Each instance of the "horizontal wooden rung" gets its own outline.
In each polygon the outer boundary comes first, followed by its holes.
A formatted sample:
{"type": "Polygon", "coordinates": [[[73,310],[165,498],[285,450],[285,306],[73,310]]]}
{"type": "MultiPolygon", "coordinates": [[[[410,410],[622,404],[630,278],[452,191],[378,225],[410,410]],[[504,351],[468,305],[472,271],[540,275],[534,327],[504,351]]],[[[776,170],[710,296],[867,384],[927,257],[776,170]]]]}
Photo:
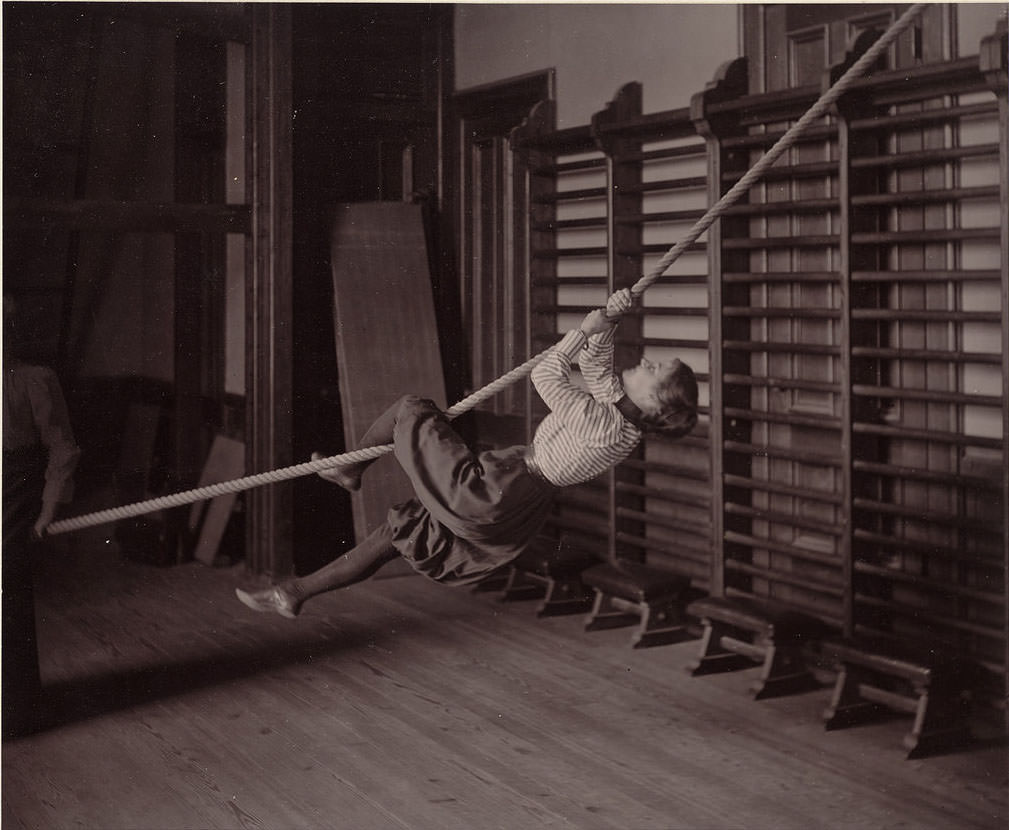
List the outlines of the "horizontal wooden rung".
{"type": "Polygon", "coordinates": [[[764,377],[729,373],[722,376],[725,384],[768,388],[776,390],[799,389],[834,394],[840,393],[841,388],[839,384],[825,381],[816,381],[796,378],[764,377]]]}
{"type": "Polygon", "coordinates": [[[729,284],[767,283],[777,282],[804,283],[828,283],[837,282],[840,278],[840,273],[832,271],[821,272],[815,271],[803,271],[801,272],[725,272],[722,276],[722,283],[729,284]]]}
{"type": "Polygon", "coordinates": [[[692,554],[697,558],[710,556],[710,543],[705,539],[701,538],[695,542],[690,540],[689,537],[677,538],[674,542],[664,543],[659,539],[639,536],[618,530],[615,534],[615,540],[623,544],[630,545],[643,550],[666,555],[675,554],[681,550],[686,554],[692,554]]]}
{"type": "Polygon", "coordinates": [[[659,499],[666,502],[702,508],[710,507],[711,499],[709,492],[696,492],[688,493],[666,489],[632,484],[625,482],[617,482],[616,489],[619,493],[659,499]]]}
{"type": "Polygon", "coordinates": [[[652,283],[653,286],[658,285],[664,285],[668,286],[677,285],[707,285],[709,281],[707,273],[684,273],[682,274],[665,274],[661,276],[652,283]]]}
{"type": "Polygon", "coordinates": [[[950,122],[966,117],[974,117],[982,115],[997,115],[998,105],[993,96],[992,102],[949,107],[941,109],[923,109],[887,115],[881,114],[866,118],[860,118],[849,121],[848,126],[853,131],[869,130],[876,131],[886,128],[912,125],[916,128],[921,125],[950,122]]]}
{"type": "Polygon", "coordinates": [[[608,220],[606,216],[599,216],[595,217],[590,217],[565,220],[553,220],[549,222],[535,222],[529,224],[532,230],[543,232],[548,232],[558,230],[587,229],[605,229],[608,225],[608,220]]]}
{"type": "Polygon", "coordinates": [[[852,195],[849,203],[854,207],[889,206],[946,203],[952,203],[975,199],[989,199],[996,200],[1000,197],[998,185],[966,188],[953,188],[942,190],[910,190],[894,193],[883,193],[852,195]]]}
{"type": "Polygon", "coordinates": [[[589,125],[579,126],[545,132],[520,131],[513,133],[512,143],[516,149],[531,148],[554,152],[558,154],[569,153],[567,154],[599,152],[589,125]]]}
{"type": "Polygon", "coordinates": [[[969,490],[992,494],[1001,493],[1002,486],[1000,481],[979,476],[970,476],[957,471],[924,470],[918,467],[913,467],[869,461],[862,459],[853,459],[852,464],[853,471],[861,474],[901,479],[906,481],[944,485],[959,493],[969,490]]]}
{"type": "MultiPolygon", "coordinates": [[[[902,505],[856,496],[852,501],[854,508],[869,513],[874,513],[889,517],[895,517],[929,526],[934,526],[967,531],[977,535],[1001,533],[1000,525],[965,518],[959,514],[946,513],[931,509],[926,512],[917,506],[902,505]]],[[[951,496],[955,498],[956,494],[951,492],[951,496]]]]}
{"type": "MultiPolygon", "coordinates": [[[[933,637],[940,636],[944,629],[947,637],[954,632],[963,632],[988,640],[994,645],[1004,640],[1001,628],[996,626],[988,626],[962,618],[953,617],[939,613],[936,609],[929,609],[929,631],[933,633],[933,637]]],[[[888,615],[900,617],[909,625],[915,627],[920,626],[921,616],[921,607],[905,605],[856,592],[855,596],[856,610],[856,618],[867,618],[869,614],[862,613],[860,608],[882,610],[888,615]]],[[[884,633],[873,631],[866,626],[856,626],[856,634],[869,634],[884,633]]]]}
{"type": "Polygon", "coordinates": [[[576,172],[586,170],[596,170],[606,167],[606,159],[603,155],[596,158],[585,158],[573,161],[559,162],[548,164],[537,164],[532,169],[533,173],[544,175],[548,174],[552,175],[563,173],[576,172]]]}
{"type": "Polygon", "coordinates": [[[707,469],[698,469],[685,466],[651,461],[644,458],[631,457],[621,462],[621,468],[662,475],[674,478],[681,478],[696,481],[706,482],[710,481],[710,475],[707,469]]]}
{"type": "Polygon", "coordinates": [[[954,322],[987,323],[999,324],[1002,320],[999,311],[966,311],[937,309],[933,310],[913,310],[871,309],[857,308],[851,310],[851,317],[856,320],[878,320],[892,322],[954,322]]]}
{"type": "Polygon", "coordinates": [[[625,185],[620,188],[622,193],[638,193],[636,194],[664,191],[702,188],[707,186],[708,180],[706,176],[694,176],[645,182],[632,185],[625,185]]]}
{"type": "Polygon", "coordinates": [[[707,154],[706,142],[699,140],[695,143],[654,149],[649,149],[639,152],[633,152],[622,155],[620,160],[649,161],[662,160],[687,156],[697,156],[706,158],[707,154]]]}
{"type": "Polygon", "coordinates": [[[692,533],[698,536],[705,537],[709,536],[712,528],[710,522],[692,522],[679,517],[665,517],[644,511],[635,510],[619,506],[616,511],[617,517],[646,524],[650,527],[659,527],[674,530],[678,533],[692,533]]]}
{"type": "Polygon", "coordinates": [[[922,74],[920,79],[907,74],[899,87],[886,89],[882,87],[872,88],[871,84],[875,83],[875,73],[868,80],[872,104],[883,106],[897,105],[906,107],[910,104],[924,102],[936,103],[936,99],[944,96],[980,93],[990,94],[992,90],[979,71],[977,56],[971,56],[965,60],[961,59],[937,64],[918,65],[912,72],[922,74]],[[957,67],[967,62],[973,62],[971,66],[958,71],[957,67]],[[934,70],[926,76],[923,71],[927,68],[934,70]]]}
{"type": "Polygon", "coordinates": [[[863,282],[906,283],[910,282],[937,283],[969,281],[985,282],[990,281],[1000,281],[1001,273],[995,269],[976,269],[966,270],[944,269],[940,270],[853,271],[851,277],[852,282],[863,282]]]}
{"type": "Polygon", "coordinates": [[[755,661],[763,661],[766,653],[766,647],[756,645],[728,635],[722,635],[720,639],[720,645],[727,650],[737,654],[743,655],[755,661]]]}
{"type": "Polygon", "coordinates": [[[673,109],[627,117],[614,122],[598,121],[594,126],[594,132],[599,136],[609,138],[625,137],[645,139],[654,135],[663,139],[684,138],[696,136],[696,131],[690,117],[690,111],[688,107],[673,109]]]}
{"type": "MultiPolygon", "coordinates": [[[[785,135],[785,130],[770,130],[772,131],[723,138],[720,143],[724,150],[738,149],[770,147],[785,135]]],[[[837,136],[837,124],[822,124],[812,126],[803,132],[802,139],[806,142],[819,142],[826,138],[837,136]]]]}
{"type": "MultiPolygon", "coordinates": [[[[644,245],[637,249],[632,250],[624,249],[618,249],[617,252],[620,256],[633,257],[643,254],[655,253],[664,254],[669,250],[669,245],[664,243],[657,243],[644,245]]],[[[687,245],[684,249],[685,252],[703,252],[707,250],[707,243],[703,241],[698,241],[687,245]]]]}
{"type": "Polygon", "coordinates": [[[727,351],[784,353],[807,355],[840,355],[840,346],[825,344],[816,344],[797,342],[779,342],[775,341],[769,342],[726,340],[723,344],[723,349],[727,351]]]}
{"type": "Polygon", "coordinates": [[[836,234],[821,235],[727,238],[722,238],[722,248],[726,250],[743,250],[777,248],[784,248],[789,249],[815,247],[838,247],[840,237],[836,234]]]}
{"type": "Polygon", "coordinates": [[[780,447],[757,445],[729,440],[723,441],[723,447],[726,452],[738,453],[753,457],[765,457],[786,460],[818,466],[839,466],[842,460],[840,456],[831,455],[804,450],[791,447],[780,447]]]}
{"type": "MultiPolygon", "coordinates": [[[[872,533],[866,530],[857,528],[853,533],[853,537],[861,546],[870,547],[885,554],[894,553],[903,553],[926,559],[956,562],[966,566],[978,567],[983,564],[989,568],[1000,569],[1000,553],[996,550],[987,563],[976,554],[965,554],[961,546],[944,544],[934,541],[902,539],[889,534],[872,533]]],[[[865,557],[864,551],[859,557],[865,557]]]]}
{"type": "Polygon", "coordinates": [[[894,692],[866,683],[859,683],[857,687],[859,696],[868,701],[881,704],[895,710],[910,713],[916,712],[918,704],[917,696],[913,697],[894,692]]]}
{"type": "Polygon", "coordinates": [[[643,315],[650,316],[708,318],[708,309],[705,307],[694,307],[690,306],[680,307],[654,306],[647,306],[642,311],[643,315]]]}
{"type": "Polygon", "coordinates": [[[871,386],[857,384],[852,387],[853,393],[858,396],[884,398],[899,400],[909,400],[1002,408],[1003,402],[1001,396],[994,396],[943,391],[871,386]]]}
{"type": "Polygon", "coordinates": [[[958,446],[1002,450],[1002,443],[1000,439],[965,435],[961,433],[907,428],[896,426],[855,422],[852,426],[853,431],[859,434],[893,438],[897,440],[941,443],[958,446]]]}
{"type": "Polygon", "coordinates": [[[818,580],[801,573],[776,570],[762,567],[746,562],[727,557],[724,564],[726,570],[745,574],[767,582],[772,586],[777,585],[786,585],[799,588],[807,592],[814,592],[837,599],[842,598],[844,591],[841,585],[818,580]]]}
{"type": "Polygon", "coordinates": [[[753,549],[766,550],[774,553],[791,557],[795,560],[814,562],[830,566],[840,566],[840,561],[837,554],[802,548],[798,546],[728,530],[723,534],[726,542],[747,546],[753,549]]]}
{"type": "Polygon", "coordinates": [[[868,169],[882,167],[890,169],[933,164],[942,164],[952,161],[981,156],[992,156],[998,159],[1000,147],[997,143],[975,145],[914,151],[906,151],[880,156],[854,158],[849,162],[852,169],[868,169]]]}
{"type": "Polygon", "coordinates": [[[726,216],[759,216],[786,213],[804,213],[828,211],[838,211],[840,207],[837,198],[826,198],[822,199],[808,199],[784,200],[733,205],[722,213],[726,216]]]}
{"type": "Polygon", "coordinates": [[[1001,355],[995,353],[962,351],[942,351],[930,349],[893,348],[856,346],[851,349],[851,357],[901,361],[918,361],[968,364],[972,363],[1001,365],[1002,359],[1001,355]]]}
{"type": "Polygon", "coordinates": [[[597,257],[601,258],[608,257],[609,253],[609,249],[605,246],[585,246],[581,247],[572,247],[568,248],[546,247],[538,248],[531,253],[532,258],[541,260],[556,259],[567,257],[597,257]]]}
{"type": "Polygon", "coordinates": [[[820,491],[769,480],[757,479],[731,474],[725,474],[722,479],[726,485],[752,491],[778,495],[790,496],[815,502],[841,506],[843,500],[840,494],[835,492],[820,491]]]}
{"type": "Polygon", "coordinates": [[[709,344],[708,340],[691,340],[671,338],[658,338],[650,337],[648,338],[628,338],[625,342],[637,345],[668,348],[706,350],[709,344]]]}
{"type": "Polygon", "coordinates": [[[580,275],[560,277],[553,276],[547,277],[534,277],[530,279],[530,285],[534,287],[580,286],[585,285],[596,285],[609,286],[609,278],[605,276],[589,276],[580,275]]]}
{"type": "MultiPolygon", "coordinates": [[[[823,162],[812,162],[771,168],[764,173],[762,178],[766,181],[788,179],[809,178],[836,175],[838,171],[838,161],[825,161],[823,162]]],[[[734,182],[740,178],[738,171],[722,173],[722,181],[727,182],[734,182]]]]}
{"type": "Polygon", "coordinates": [[[766,423],[789,424],[795,426],[805,426],[827,430],[839,430],[841,426],[840,417],[824,415],[820,416],[739,408],[735,407],[725,407],[723,411],[726,417],[740,419],[753,423],[766,423]]]}
{"type": "MultiPolygon", "coordinates": [[[[1005,600],[996,586],[986,592],[983,588],[958,584],[947,579],[930,579],[917,573],[909,573],[893,568],[889,568],[860,561],[855,561],[853,567],[856,572],[904,585],[909,589],[926,593],[930,592],[936,597],[946,601],[951,597],[960,597],[997,608],[1005,607],[1005,600]]],[[[999,569],[998,563],[990,563],[989,567],[995,577],[999,569]]],[[[998,578],[992,578],[989,583],[994,586],[998,584],[998,578]]]]}
{"type": "Polygon", "coordinates": [[[771,113],[775,114],[778,120],[795,117],[808,109],[819,95],[820,91],[818,85],[809,85],[802,87],[796,87],[768,92],[759,92],[709,103],[705,109],[705,115],[728,113],[744,113],[748,115],[763,115],[769,121],[771,113]],[[788,115],[781,115],[781,111],[787,111],[788,115]]]}
{"type": "Polygon", "coordinates": [[[841,315],[841,309],[825,308],[779,307],[755,307],[723,306],[722,313],[724,317],[747,318],[778,318],[782,317],[800,319],[839,319],[841,315]]]}
{"type": "Polygon", "coordinates": [[[596,187],[592,188],[587,188],[539,194],[530,199],[535,204],[555,204],[559,202],[587,199],[593,199],[606,198],[608,191],[607,187],[596,187]]]}
{"type": "Polygon", "coordinates": [[[705,210],[681,210],[679,211],[651,212],[627,213],[615,217],[615,223],[620,224],[629,224],[634,225],[650,223],[686,221],[694,221],[704,216],[705,210]]]}
{"type": "Polygon", "coordinates": [[[942,242],[977,240],[999,241],[1002,230],[996,226],[988,228],[944,228],[898,231],[852,233],[851,238],[852,244],[906,244],[917,243],[928,244],[942,242]]]}
{"type": "Polygon", "coordinates": [[[724,504],[724,510],[726,514],[779,525],[813,531],[819,533],[839,537],[846,531],[842,527],[789,514],[782,513],[737,503],[727,500],[724,504]]]}

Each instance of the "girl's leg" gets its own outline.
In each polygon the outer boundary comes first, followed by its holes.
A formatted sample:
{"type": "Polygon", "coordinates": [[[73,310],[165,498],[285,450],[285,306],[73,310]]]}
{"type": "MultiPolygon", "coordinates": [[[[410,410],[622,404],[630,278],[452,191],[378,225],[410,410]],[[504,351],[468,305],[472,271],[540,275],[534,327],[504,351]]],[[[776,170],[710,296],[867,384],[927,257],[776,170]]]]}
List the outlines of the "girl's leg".
{"type": "MultiPolygon", "coordinates": [[[[399,399],[374,421],[359,441],[356,448],[363,448],[393,444],[393,431],[402,399],[399,399]]],[[[320,471],[320,476],[351,491],[360,490],[362,474],[376,459],[368,460],[344,465],[320,471]]],[[[322,457],[319,453],[312,453],[312,461],[322,457]]]]}
{"type": "Polygon", "coordinates": [[[391,544],[392,533],[387,524],[383,523],[359,545],[311,574],[286,581],[274,587],[251,594],[236,588],[237,597],[246,605],[258,611],[272,611],[289,618],[297,617],[303,603],[314,596],[362,581],[372,576],[384,565],[398,556],[398,552],[391,544]]]}

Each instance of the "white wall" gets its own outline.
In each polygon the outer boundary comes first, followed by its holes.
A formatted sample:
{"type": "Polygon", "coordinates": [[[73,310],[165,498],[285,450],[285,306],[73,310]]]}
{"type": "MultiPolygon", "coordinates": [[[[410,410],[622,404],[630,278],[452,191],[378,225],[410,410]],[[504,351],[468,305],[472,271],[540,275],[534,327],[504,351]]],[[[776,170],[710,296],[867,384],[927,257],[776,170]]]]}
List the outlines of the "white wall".
{"type": "MultiPolygon", "coordinates": [[[[631,80],[643,83],[645,113],[686,106],[692,93],[702,90],[721,64],[739,55],[739,5],[734,3],[489,3],[460,3],[455,10],[456,89],[460,90],[555,67],[557,83],[558,127],[583,125],[610,101],[620,87],[631,80]]],[[[1007,3],[956,2],[956,44],[960,56],[976,54],[982,37],[993,32],[998,18],[1006,14],[1007,3]]]]}
{"type": "Polygon", "coordinates": [[[991,34],[995,31],[995,26],[999,17],[1005,18],[1009,4],[1003,3],[984,3],[962,2],[957,4],[957,21],[958,55],[963,56],[977,54],[982,38],[991,34]]]}
{"type": "Polygon", "coordinates": [[[587,4],[488,4],[458,4],[455,14],[456,89],[460,90],[546,69],[556,68],[558,115],[559,128],[583,125],[609,102],[626,82],[642,82],[645,113],[687,106],[691,95],[705,87],[721,64],[738,56],[738,5],[725,3],[587,4]]]}

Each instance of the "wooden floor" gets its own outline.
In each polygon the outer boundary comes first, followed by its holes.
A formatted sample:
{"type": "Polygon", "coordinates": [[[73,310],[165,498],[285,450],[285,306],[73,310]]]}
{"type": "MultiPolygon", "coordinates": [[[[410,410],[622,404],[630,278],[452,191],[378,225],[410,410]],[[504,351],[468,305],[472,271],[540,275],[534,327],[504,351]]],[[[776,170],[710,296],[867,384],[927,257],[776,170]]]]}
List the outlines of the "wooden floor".
{"type": "Polygon", "coordinates": [[[442,587],[413,576],[379,580],[315,600],[297,622],[254,613],[234,600],[233,587],[249,585],[242,565],[217,570],[196,564],[164,569],[123,561],[113,548],[85,544],[83,532],[68,548],[51,553],[39,578],[43,677],[54,712],[51,729],[3,745],[3,829],[26,828],[272,828],[460,830],[559,828],[642,830],[649,828],[1003,828],[1009,821],[1009,753],[1002,742],[909,762],[900,747],[906,719],[825,734],[820,718],[828,690],[757,703],[746,696],[753,670],[692,679],[684,670],[697,645],[691,642],[633,652],[627,629],[584,634],[581,616],[538,620],[531,602],[502,605],[489,595],[442,587]]]}

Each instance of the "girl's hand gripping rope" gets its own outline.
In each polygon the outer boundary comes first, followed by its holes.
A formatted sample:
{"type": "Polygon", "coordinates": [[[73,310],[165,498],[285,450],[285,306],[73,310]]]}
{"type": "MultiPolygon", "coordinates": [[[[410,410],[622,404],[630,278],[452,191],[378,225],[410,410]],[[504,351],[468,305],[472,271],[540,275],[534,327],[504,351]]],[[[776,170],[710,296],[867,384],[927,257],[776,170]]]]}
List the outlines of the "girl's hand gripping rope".
{"type": "Polygon", "coordinates": [[[634,297],[629,288],[623,288],[613,293],[608,299],[606,305],[606,315],[614,323],[618,322],[620,318],[632,308],[634,301],[634,297]]]}

